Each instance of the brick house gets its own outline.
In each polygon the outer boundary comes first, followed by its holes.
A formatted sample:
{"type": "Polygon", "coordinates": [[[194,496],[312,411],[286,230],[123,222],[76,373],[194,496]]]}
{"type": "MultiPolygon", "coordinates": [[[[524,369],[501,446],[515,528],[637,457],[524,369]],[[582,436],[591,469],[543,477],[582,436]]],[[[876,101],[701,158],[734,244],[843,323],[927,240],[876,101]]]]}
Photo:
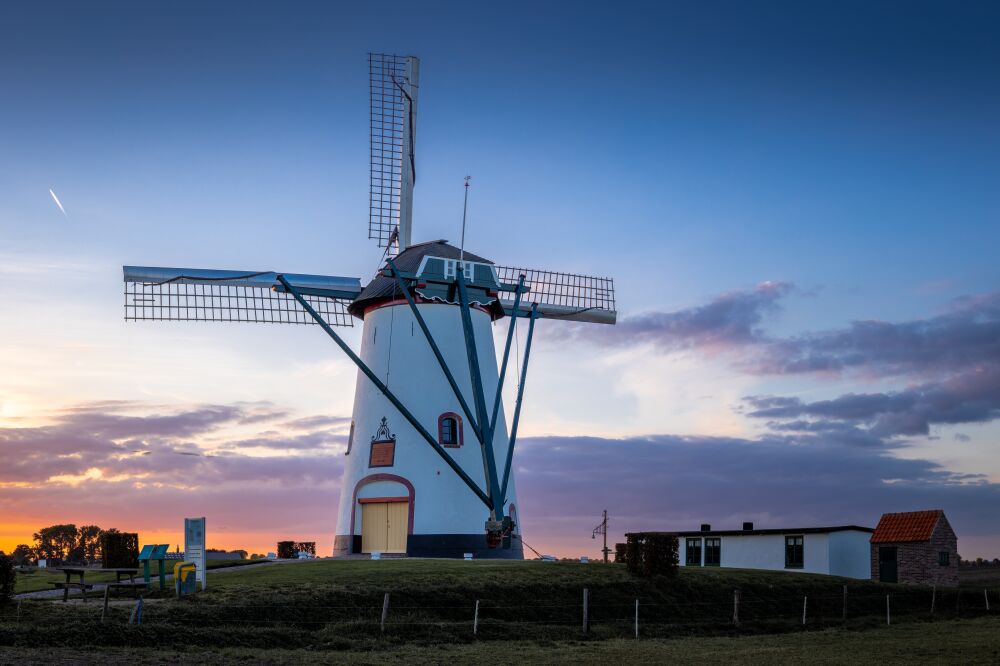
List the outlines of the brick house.
{"type": "Polygon", "coordinates": [[[871,538],[871,579],[883,582],[958,587],[958,563],[957,538],[942,510],[921,511],[883,514],[871,538]]]}

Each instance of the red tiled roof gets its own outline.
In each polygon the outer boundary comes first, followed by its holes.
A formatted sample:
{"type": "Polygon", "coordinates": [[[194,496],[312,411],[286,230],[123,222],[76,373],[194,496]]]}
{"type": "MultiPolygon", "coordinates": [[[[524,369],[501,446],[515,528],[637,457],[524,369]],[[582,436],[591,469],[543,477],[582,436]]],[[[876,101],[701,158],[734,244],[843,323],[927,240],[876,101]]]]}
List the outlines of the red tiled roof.
{"type": "Polygon", "coordinates": [[[871,538],[871,543],[911,542],[929,541],[934,529],[944,512],[940,510],[921,511],[883,514],[871,538]]]}

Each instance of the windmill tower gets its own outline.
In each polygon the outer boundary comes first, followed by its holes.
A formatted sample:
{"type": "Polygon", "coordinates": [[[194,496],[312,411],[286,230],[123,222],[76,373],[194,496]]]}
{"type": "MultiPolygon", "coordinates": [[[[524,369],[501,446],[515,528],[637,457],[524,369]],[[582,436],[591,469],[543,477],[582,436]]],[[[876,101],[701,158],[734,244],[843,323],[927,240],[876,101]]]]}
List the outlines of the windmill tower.
{"type": "Polygon", "coordinates": [[[373,53],[370,57],[371,135],[371,176],[369,234],[384,251],[384,262],[374,278],[363,287],[360,278],[271,272],[124,266],[125,320],[224,321],[318,325],[359,368],[334,545],[334,555],[377,552],[434,557],[523,557],[512,463],[535,322],[542,318],[610,324],[617,320],[612,279],[501,266],[441,240],[411,243],[419,60],[373,53]],[[521,368],[508,367],[517,319],[527,319],[527,335],[521,368]],[[508,372],[519,374],[517,396],[509,429],[500,397],[508,372]],[[364,322],[360,354],[353,352],[335,328],[352,326],[355,319],[364,322]],[[509,321],[498,368],[492,327],[506,317],[509,321]]]}

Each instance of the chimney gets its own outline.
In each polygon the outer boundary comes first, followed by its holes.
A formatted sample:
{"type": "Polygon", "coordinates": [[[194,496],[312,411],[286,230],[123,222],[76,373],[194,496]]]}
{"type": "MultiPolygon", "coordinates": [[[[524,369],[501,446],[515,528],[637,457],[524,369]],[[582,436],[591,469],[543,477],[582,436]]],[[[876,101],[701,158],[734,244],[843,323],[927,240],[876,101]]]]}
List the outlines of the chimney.
{"type": "Polygon", "coordinates": [[[701,531],[703,532],[707,532],[711,531],[711,525],[709,524],[701,524],[701,531]]]}
{"type": "Polygon", "coordinates": [[[753,524],[753,522],[743,522],[743,531],[751,531],[754,529],[753,524]]]}

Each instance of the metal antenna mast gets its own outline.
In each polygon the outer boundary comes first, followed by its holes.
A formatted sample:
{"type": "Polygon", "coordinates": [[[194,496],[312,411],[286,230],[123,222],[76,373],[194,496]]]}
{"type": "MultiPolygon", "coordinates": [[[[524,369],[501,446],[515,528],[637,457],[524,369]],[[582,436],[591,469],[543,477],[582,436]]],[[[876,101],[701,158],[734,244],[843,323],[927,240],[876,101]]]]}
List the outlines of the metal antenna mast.
{"type": "Polygon", "coordinates": [[[603,535],[603,546],[602,550],[604,563],[608,563],[608,556],[610,552],[607,543],[607,533],[608,521],[607,510],[604,510],[602,522],[595,527],[592,532],[592,539],[596,539],[597,534],[603,535]]]}
{"type": "Polygon", "coordinates": [[[463,213],[462,228],[460,248],[460,262],[464,260],[464,246],[466,223],[467,213],[468,195],[471,176],[467,175],[464,180],[465,180],[464,186],[465,190],[464,198],[463,213]]]}

